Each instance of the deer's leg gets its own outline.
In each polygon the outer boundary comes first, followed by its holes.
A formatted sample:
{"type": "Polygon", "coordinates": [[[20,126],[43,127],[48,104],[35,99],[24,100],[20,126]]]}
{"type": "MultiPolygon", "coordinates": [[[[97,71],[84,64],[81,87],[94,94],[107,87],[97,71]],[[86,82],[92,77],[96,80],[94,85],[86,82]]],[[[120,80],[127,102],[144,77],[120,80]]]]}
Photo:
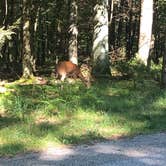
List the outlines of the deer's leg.
{"type": "Polygon", "coordinates": [[[66,73],[61,73],[61,81],[64,81],[66,77],[66,73]]]}

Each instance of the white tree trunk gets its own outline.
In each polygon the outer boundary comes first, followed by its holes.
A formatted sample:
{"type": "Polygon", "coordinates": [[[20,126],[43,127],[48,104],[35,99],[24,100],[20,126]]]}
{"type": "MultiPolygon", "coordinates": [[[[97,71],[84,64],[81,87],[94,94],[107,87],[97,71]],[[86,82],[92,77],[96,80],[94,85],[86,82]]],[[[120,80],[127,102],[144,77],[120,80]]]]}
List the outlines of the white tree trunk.
{"type": "Polygon", "coordinates": [[[72,63],[77,64],[78,64],[78,60],[77,49],[78,45],[77,40],[78,33],[77,22],[77,4],[76,0],[72,0],[70,6],[70,11],[71,9],[70,16],[70,20],[69,35],[70,33],[69,46],[68,50],[69,54],[69,59],[72,63]]]}
{"type": "Polygon", "coordinates": [[[108,43],[108,0],[101,0],[100,3],[96,4],[95,8],[94,6],[95,15],[94,22],[95,22],[93,40],[93,46],[92,50],[94,66],[94,71],[98,74],[106,74],[106,71],[108,71],[109,65],[108,50],[109,52],[108,43]]]}
{"type": "Polygon", "coordinates": [[[146,65],[147,65],[148,58],[149,56],[150,47],[152,32],[153,15],[153,0],[141,0],[141,11],[140,28],[139,45],[138,55],[137,58],[146,65]]]}

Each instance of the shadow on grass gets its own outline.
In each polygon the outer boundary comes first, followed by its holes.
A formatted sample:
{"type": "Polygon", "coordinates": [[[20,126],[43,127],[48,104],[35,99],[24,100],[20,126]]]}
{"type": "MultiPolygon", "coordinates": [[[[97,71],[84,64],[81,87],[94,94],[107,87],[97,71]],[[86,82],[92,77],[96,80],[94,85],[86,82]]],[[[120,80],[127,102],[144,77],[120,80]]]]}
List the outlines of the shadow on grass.
{"type": "Polygon", "coordinates": [[[11,155],[17,154],[17,153],[25,151],[25,148],[23,144],[17,143],[11,143],[13,144],[8,144],[0,145],[0,156],[3,155],[7,155],[8,157],[9,153],[11,155]]]}
{"type": "Polygon", "coordinates": [[[73,111],[78,108],[86,109],[96,111],[100,111],[108,113],[127,113],[130,111],[136,112],[134,113],[145,111],[150,112],[146,109],[154,107],[153,103],[160,98],[164,98],[166,95],[166,93],[155,85],[151,86],[147,85],[141,85],[134,89],[131,82],[125,80],[121,85],[118,81],[102,80],[94,85],[89,89],[87,89],[81,85],[72,85],[64,84],[62,89],[59,85],[42,86],[38,85],[33,85],[15,86],[15,93],[5,97],[7,99],[3,101],[3,105],[12,113],[15,109],[17,114],[18,107],[15,106],[19,106],[23,109],[26,104],[27,113],[30,113],[39,109],[43,110],[44,109],[52,104],[56,108],[60,110],[60,111],[69,110],[73,111]],[[8,103],[8,99],[13,102],[8,103]]]}
{"type": "MultiPolygon", "coordinates": [[[[33,137],[37,139],[42,139],[48,136],[53,140],[55,138],[60,142],[64,144],[75,144],[87,142],[94,140],[100,140],[107,139],[97,130],[92,130],[93,127],[89,130],[90,126],[104,126],[102,130],[108,127],[116,127],[123,128],[128,130],[127,135],[131,135],[153,131],[157,131],[166,130],[166,109],[165,102],[166,92],[162,90],[152,82],[146,82],[137,86],[138,87],[134,89],[132,81],[117,81],[103,80],[95,83],[90,89],[86,89],[82,84],[71,84],[64,83],[63,86],[59,85],[44,85],[46,86],[33,85],[15,86],[15,92],[11,92],[11,94],[6,95],[6,97],[3,101],[3,105],[8,112],[17,117],[17,114],[21,113],[26,115],[26,117],[35,115],[36,112],[41,112],[47,114],[48,117],[54,117],[60,120],[58,123],[52,123],[46,120],[37,124],[34,122],[28,134],[35,136],[33,137]],[[78,127],[82,122],[88,120],[89,117],[85,117],[85,120],[76,120],[77,124],[72,124],[75,119],[75,116],[80,110],[84,112],[100,113],[106,115],[107,121],[103,120],[99,125],[98,122],[89,122],[82,127],[78,127]],[[84,131],[86,127],[87,131],[84,131]]],[[[17,123],[17,119],[8,119],[4,119],[0,125],[4,128],[16,122],[16,125],[19,121],[20,116],[17,123]]],[[[30,122],[24,122],[28,124],[30,122]]],[[[111,130],[107,132],[111,132],[111,130]]]]}
{"type": "MultiPolygon", "coordinates": [[[[75,144],[86,143],[90,143],[93,139],[93,141],[102,140],[106,140],[105,138],[96,131],[85,131],[78,133],[76,133],[74,134],[67,131],[65,131],[62,129],[70,123],[69,121],[66,121],[62,123],[55,125],[57,124],[51,124],[47,122],[41,123],[33,127],[32,131],[31,135],[32,134],[36,137],[40,138],[41,137],[45,137],[51,134],[51,137],[54,138],[59,139],[57,140],[64,144],[75,144]]],[[[67,129],[70,130],[70,127],[67,129]]]]}
{"type": "Polygon", "coordinates": [[[108,116],[117,115],[123,117],[127,120],[150,120],[154,117],[151,116],[157,117],[157,113],[155,112],[155,108],[160,114],[163,113],[162,118],[166,118],[166,114],[165,111],[161,111],[160,106],[157,109],[154,104],[158,99],[166,97],[166,93],[155,85],[141,85],[134,89],[131,81],[122,81],[124,82],[105,80],[96,83],[89,89],[87,89],[81,85],[72,85],[64,84],[62,89],[59,85],[40,86],[34,85],[15,86],[16,91],[15,94],[9,95],[4,102],[4,106],[12,113],[17,114],[19,111],[26,114],[29,114],[39,110],[45,111],[49,113],[54,113],[53,109],[54,110],[58,110],[60,114],[61,112],[68,113],[72,116],[73,113],[79,109],[98,112],[105,112],[108,116]],[[8,99],[13,102],[8,103],[8,99]]]}
{"type": "Polygon", "coordinates": [[[11,125],[20,124],[21,120],[21,119],[17,117],[13,117],[9,116],[11,117],[0,117],[0,129],[5,128],[3,127],[7,127],[11,125]]]}

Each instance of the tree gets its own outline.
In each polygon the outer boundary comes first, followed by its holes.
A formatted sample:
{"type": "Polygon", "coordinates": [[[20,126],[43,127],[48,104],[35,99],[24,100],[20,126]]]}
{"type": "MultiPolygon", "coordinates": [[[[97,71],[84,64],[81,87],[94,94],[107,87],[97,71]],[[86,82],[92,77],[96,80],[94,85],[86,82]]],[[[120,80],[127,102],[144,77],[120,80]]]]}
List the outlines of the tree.
{"type": "MultiPolygon", "coordinates": [[[[1,64],[0,72],[6,71],[12,76],[14,71],[16,76],[18,76],[22,73],[27,76],[32,74],[35,68],[44,70],[40,67],[49,62],[53,63],[56,59],[60,61],[68,59],[77,64],[77,61],[87,63],[91,60],[95,74],[102,75],[110,72],[109,66],[116,67],[116,63],[123,62],[124,63],[134,57],[136,52],[139,52],[139,59],[142,59],[143,63],[147,63],[149,48],[151,37],[151,31],[153,12],[153,0],[142,0],[142,14],[141,11],[141,0],[90,0],[77,1],[79,0],[64,0],[36,1],[32,0],[28,1],[18,0],[1,0],[0,11],[0,32],[0,66],[1,64]],[[111,66],[109,62],[109,57],[111,60],[111,66]]],[[[150,59],[159,63],[159,59],[164,55],[164,37],[165,33],[163,32],[165,23],[165,0],[155,0],[154,3],[153,34],[154,38],[154,47],[150,52],[150,59]]],[[[50,67],[48,71],[51,71],[51,64],[50,67]]],[[[39,74],[39,72],[33,74],[39,74]]]]}
{"type": "Polygon", "coordinates": [[[68,50],[69,56],[69,60],[75,64],[78,64],[77,51],[77,38],[78,34],[77,21],[77,14],[78,16],[77,12],[78,14],[77,10],[78,6],[77,8],[77,4],[76,0],[71,0],[70,3],[70,20],[69,35],[69,46],[68,50]]]}
{"type": "Polygon", "coordinates": [[[150,47],[152,32],[153,15],[153,0],[141,0],[141,10],[140,27],[139,44],[138,56],[137,57],[143,64],[147,65],[147,61],[148,61],[150,47]]]}
{"type": "MultiPolygon", "coordinates": [[[[165,39],[164,44],[164,49],[163,58],[162,71],[162,84],[165,89],[166,87],[166,36],[163,38],[165,39]]],[[[164,31],[166,34],[166,25],[165,27],[165,31],[164,31]]]]}
{"type": "Polygon", "coordinates": [[[109,64],[108,51],[109,51],[108,48],[108,0],[101,0],[95,5],[94,9],[95,15],[94,19],[95,27],[94,25],[93,43],[92,53],[93,57],[93,70],[96,75],[104,75],[108,73],[110,74],[109,64]]]}
{"type": "Polygon", "coordinates": [[[23,54],[22,56],[23,60],[22,58],[23,72],[23,77],[27,78],[32,76],[33,74],[33,70],[34,72],[35,66],[34,59],[32,55],[31,44],[31,35],[30,28],[31,30],[30,23],[31,25],[30,21],[31,16],[30,12],[31,6],[31,0],[23,0],[23,14],[22,18],[23,26],[23,35],[22,54],[23,54]]]}

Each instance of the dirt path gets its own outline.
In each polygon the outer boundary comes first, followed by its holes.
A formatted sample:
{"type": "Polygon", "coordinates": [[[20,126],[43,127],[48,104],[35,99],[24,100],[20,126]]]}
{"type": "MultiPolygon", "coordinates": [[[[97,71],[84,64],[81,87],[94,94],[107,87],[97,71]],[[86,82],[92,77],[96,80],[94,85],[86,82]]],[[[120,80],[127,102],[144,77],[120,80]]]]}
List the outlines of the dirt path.
{"type": "Polygon", "coordinates": [[[89,146],[85,145],[67,148],[56,148],[50,147],[47,151],[39,153],[35,153],[19,156],[12,158],[8,159],[0,158],[0,166],[166,166],[166,133],[157,133],[159,134],[147,135],[143,135],[135,137],[131,139],[123,139],[115,141],[111,141],[99,143],[93,144],[95,145],[89,146]]]}

